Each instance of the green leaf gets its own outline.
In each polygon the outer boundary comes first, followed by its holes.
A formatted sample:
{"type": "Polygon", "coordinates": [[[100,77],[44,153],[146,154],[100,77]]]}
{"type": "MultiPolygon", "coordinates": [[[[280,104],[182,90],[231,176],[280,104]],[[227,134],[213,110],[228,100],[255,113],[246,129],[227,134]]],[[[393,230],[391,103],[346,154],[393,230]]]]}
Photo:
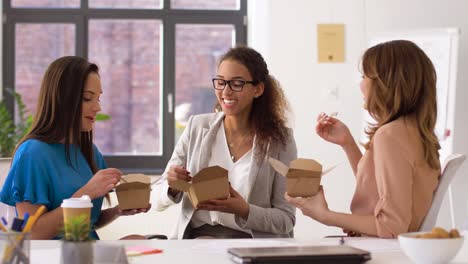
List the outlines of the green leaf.
{"type": "Polygon", "coordinates": [[[98,113],[96,116],[96,121],[106,121],[111,119],[110,115],[101,113],[98,113]]]}
{"type": "Polygon", "coordinates": [[[10,114],[6,107],[5,102],[0,102],[0,124],[2,124],[0,127],[0,156],[11,156],[15,143],[14,136],[15,138],[15,126],[12,119],[10,114]]]}
{"type": "Polygon", "coordinates": [[[78,216],[77,216],[70,219],[65,223],[63,228],[62,231],[65,235],[63,236],[65,241],[72,241],[74,242],[89,241],[93,239],[89,236],[91,229],[87,214],[83,214],[78,216]],[[64,231],[67,230],[67,232],[64,231]]]}
{"type": "Polygon", "coordinates": [[[29,130],[32,124],[33,117],[31,115],[27,115],[26,106],[22,100],[21,95],[11,89],[7,88],[4,90],[12,95],[13,95],[17,108],[19,118],[16,123],[11,114],[8,110],[4,102],[0,102],[0,124],[2,124],[0,127],[0,157],[8,157],[12,155],[17,143],[24,137],[29,130]]]}

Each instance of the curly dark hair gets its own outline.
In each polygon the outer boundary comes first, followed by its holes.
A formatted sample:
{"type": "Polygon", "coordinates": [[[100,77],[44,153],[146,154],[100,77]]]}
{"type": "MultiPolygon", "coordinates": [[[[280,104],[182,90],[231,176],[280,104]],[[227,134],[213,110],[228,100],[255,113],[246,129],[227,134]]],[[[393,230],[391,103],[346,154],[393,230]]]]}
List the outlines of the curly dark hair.
{"type": "MultiPolygon", "coordinates": [[[[221,57],[219,64],[226,60],[233,60],[245,66],[248,70],[256,84],[260,83],[264,83],[264,91],[262,95],[254,99],[249,119],[249,123],[251,124],[253,131],[256,135],[256,143],[259,148],[258,154],[264,153],[267,149],[268,143],[272,141],[281,143],[283,149],[286,145],[289,134],[286,124],[286,112],[289,108],[289,106],[282,89],[278,81],[274,77],[270,75],[267,65],[262,55],[253,49],[245,46],[238,46],[231,49],[221,57]]],[[[222,111],[220,104],[216,102],[215,111],[222,111]]]]}

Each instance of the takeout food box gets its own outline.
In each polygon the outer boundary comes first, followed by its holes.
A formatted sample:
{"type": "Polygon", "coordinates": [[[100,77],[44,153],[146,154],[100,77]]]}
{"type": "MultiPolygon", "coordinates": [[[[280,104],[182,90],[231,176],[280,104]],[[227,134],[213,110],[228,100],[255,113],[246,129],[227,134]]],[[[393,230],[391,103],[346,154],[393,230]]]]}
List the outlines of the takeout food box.
{"type": "Polygon", "coordinates": [[[200,202],[201,202],[213,199],[224,199],[228,198],[230,193],[229,188],[228,171],[223,168],[219,166],[212,166],[203,169],[195,175],[193,177],[191,182],[187,182],[182,180],[178,180],[170,185],[171,187],[175,189],[183,192],[187,192],[189,198],[195,209],[200,202]]]}
{"type": "Polygon", "coordinates": [[[301,158],[294,160],[290,162],[289,167],[280,161],[276,159],[270,157],[269,162],[274,169],[279,173],[287,178],[287,192],[289,196],[294,197],[309,197],[313,196],[318,192],[322,175],[322,165],[316,161],[312,159],[305,159],[301,158]]]}
{"type": "Polygon", "coordinates": [[[119,206],[122,210],[144,208],[148,208],[149,204],[151,188],[151,177],[143,174],[129,174],[122,177],[115,189],[119,204],[119,206]]]}

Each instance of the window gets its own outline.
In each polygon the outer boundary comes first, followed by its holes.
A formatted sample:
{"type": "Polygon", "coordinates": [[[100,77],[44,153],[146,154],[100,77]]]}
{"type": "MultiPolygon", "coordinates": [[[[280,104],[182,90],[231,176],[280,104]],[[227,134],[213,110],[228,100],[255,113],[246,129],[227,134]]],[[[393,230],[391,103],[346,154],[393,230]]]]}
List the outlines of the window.
{"type": "Polygon", "coordinates": [[[15,83],[15,90],[22,95],[22,98],[26,105],[26,108],[29,113],[33,113],[36,108],[37,99],[40,87],[41,79],[50,62],[61,56],[71,55],[75,54],[75,25],[68,23],[17,23],[15,27],[15,42],[14,46],[15,52],[15,59],[14,63],[15,67],[14,77],[15,83]],[[41,32],[41,38],[35,33],[41,32]]]}
{"type": "Polygon", "coordinates": [[[99,63],[100,71],[102,78],[103,87],[108,87],[101,97],[101,103],[102,111],[112,117],[109,121],[96,123],[96,144],[104,154],[126,155],[131,153],[145,155],[162,155],[160,140],[162,133],[158,124],[162,124],[159,111],[161,107],[159,98],[161,98],[160,87],[160,72],[158,68],[161,63],[160,58],[161,20],[138,19],[128,20],[94,19],[89,21],[89,59],[99,63]]]}
{"type": "Polygon", "coordinates": [[[89,7],[94,8],[128,8],[133,9],[137,8],[142,9],[160,9],[161,7],[161,2],[163,1],[157,0],[90,0],[89,3],[89,7]]]}
{"type": "MultiPolygon", "coordinates": [[[[215,73],[219,57],[233,45],[246,43],[246,0],[42,0],[11,0],[2,2],[6,21],[4,29],[3,63],[5,72],[3,87],[13,88],[22,95],[30,114],[34,114],[41,78],[48,65],[56,58],[67,55],[76,55],[85,57],[99,66],[103,85],[102,112],[111,116],[110,120],[96,122],[94,142],[105,156],[108,166],[120,168],[127,172],[159,173],[163,170],[190,115],[213,111],[215,100],[211,79],[215,73]]],[[[14,101],[9,93],[3,92],[10,111],[14,112],[14,101]]]]}
{"type": "MultiPolygon", "coordinates": [[[[78,8],[80,5],[80,0],[11,0],[11,6],[15,8],[78,8]]],[[[3,2],[9,2],[7,1],[9,0],[5,1],[3,2]]]]}
{"type": "Polygon", "coordinates": [[[213,9],[230,10],[228,9],[234,10],[239,8],[238,5],[239,4],[237,0],[225,0],[221,1],[217,0],[171,0],[171,7],[175,9],[213,9]]]}
{"type": "Polygon", "coordinates": [[[176,129],[175,142],[179,138],[190,115],[211,112],[213,111],[216,99],[211,83],[205,81],[210,78],[216,70],[218,60],[221,55],[227,51],[234,41],[233,37],[235,30],[233,25],[222,25],[180,24],[176,26],[175,36],[176,42],[176,67],[175,71],[176,77],[176,87],[175,96],[177,104],[175,108],[175,123],[176,129]],[[197,41],[197,49],[186,49],[186,43],[193,43],[197,41]]]}

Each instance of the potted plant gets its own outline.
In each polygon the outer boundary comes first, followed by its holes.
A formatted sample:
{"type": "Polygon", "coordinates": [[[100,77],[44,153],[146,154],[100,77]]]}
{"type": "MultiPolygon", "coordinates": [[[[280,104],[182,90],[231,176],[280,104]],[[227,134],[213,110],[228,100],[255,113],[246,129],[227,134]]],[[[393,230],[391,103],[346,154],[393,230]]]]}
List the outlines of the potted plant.
{"type": "MultiPolygon", "coordinates": [[[[4,101],[0,101],[0,159],[11,159],[12,155],[17,143],[24,137],[29,130],[32,124],[33,116],[27,114],[26,106],[24,103],[20,94],[12,90],[13,89],[5,88],[6,92],[11,93],[14,97],[18,112],[18,118],[15,123],[15,119],[9,111],[4,101]]],[[[106,121],[112,118],[107,114],[102,113],[98,113],[96,117],[96,121],[106,121]]]]}
{"type": "Polygon", "coordinates": [[[30,127],[33,119],[32,115],[27,115],[26,110],[26,106],[22,100],[21,95],[11,89],[6,88],[6,92],[13,94],[17,108],[18,112],[18,119],[16,123],[12,115],[8,110],[4,101],[0,101],[0,158],[10,158],[12,155],[16,145],[21,138],[26,134],[30,127]]]}
{"type": "Polygon", "coordinates": [[[89,236],[90,229],[89,216],[85,214],[69,218],[64,224],[64,233],[62,247],[62,263],[79,264],[89,264],[93,263],[93,244],[94,240],[89,236]]]}

